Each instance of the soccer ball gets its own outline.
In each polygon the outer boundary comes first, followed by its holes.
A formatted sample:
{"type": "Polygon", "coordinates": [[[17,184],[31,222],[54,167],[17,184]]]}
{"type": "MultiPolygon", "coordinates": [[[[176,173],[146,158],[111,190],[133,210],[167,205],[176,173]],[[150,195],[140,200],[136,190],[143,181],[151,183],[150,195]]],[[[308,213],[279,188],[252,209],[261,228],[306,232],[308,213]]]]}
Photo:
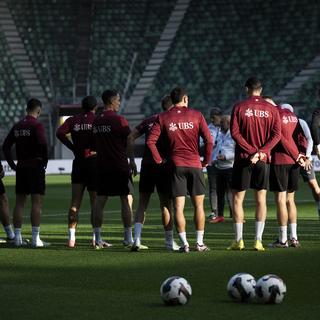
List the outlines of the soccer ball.
{"type": "Polygon", "coordinates": [[[255,278],[251,275],[247,273],[239,273],[232,276],[227,285],[227,290],[229,295],[232,299],[233,300],[237,302],[251,302],[255,297],[255,289],[256,283],[255,278]]]}
{"type": "Polygon", "coordinates": [[[174,276],[165,280],[162,284],[160,288],[160,293],[161,297],[165,304],[170,305],[184,305],[190,300],[192,292],[191,286],[186,279],[183,278],[178,276],[174,276]]]}
{"type": "Polygon", "coordinates": [[[267,274],[262,277],[257,281],[256,288],[256,294],[258,301],[258,302],[267,304],[278,304],[282,302],[286,293],[286,286],[282,279],[275,275],[271,274],[267,274]]]}

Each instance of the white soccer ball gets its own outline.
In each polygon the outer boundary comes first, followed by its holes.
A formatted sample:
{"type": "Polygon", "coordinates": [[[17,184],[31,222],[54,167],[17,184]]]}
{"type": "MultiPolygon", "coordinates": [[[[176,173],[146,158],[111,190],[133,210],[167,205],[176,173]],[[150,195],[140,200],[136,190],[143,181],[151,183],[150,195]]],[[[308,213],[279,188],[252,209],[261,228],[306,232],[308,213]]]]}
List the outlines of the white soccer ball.
{"type": "Polygon", "coordinates": [[[232,276],[227,285],[227,290],[229,295],[232,299],[233,301],[240,302],[250,302],[254,300],[255,296],[255,291],[256,281],[254,277],[250,274],[246,273],[239,273],[232,276]]]}
{"type": "Polygon", "coordinates": [[[168,305],[183,305],[187,303],[190,299],[191,298],[192,290],[191,286],[186,279],[183,278],[178,276],[174,276],[165,280],[162,284],[160,288],[160,294],[163,301],[168,305]]]}
{"type": "Polygon", "coordinates": [[[275,275],[271,274],[267,274],[262,277],[257,281],[256,288],[256,294],[258,302],[267,304],[278,304],[282,302],[286,293],[286,286],[282,279],[279,277],[275,275]]]}

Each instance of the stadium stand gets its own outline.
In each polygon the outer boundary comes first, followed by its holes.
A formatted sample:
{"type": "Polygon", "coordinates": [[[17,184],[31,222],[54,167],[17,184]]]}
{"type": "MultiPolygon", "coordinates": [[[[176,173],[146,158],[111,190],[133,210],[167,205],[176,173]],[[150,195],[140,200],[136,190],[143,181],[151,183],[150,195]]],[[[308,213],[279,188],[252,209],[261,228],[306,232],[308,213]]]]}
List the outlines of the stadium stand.
{"type": "MultiPolygon", "coordinates": [[[[244,94],[242,86],[247,76],[256,75],[264,81],[264,94],[274,96],[311,61],[320,51],[320,3],[316,1],[300,0],[280,0],[273,2],[262,0],[245,0],[241,1],[223,0],[212,1],[208,0],[197,1],[192,0],[180,27],[154,82],[145,97],[141,109],[146,116],[158,111],[160,98],[176,84],[187,86],[190,96],[190,105],[201,110],[206,114],[208,109],[214,105],[229,110],[235,101],[242,98],[244,94]]],[[[88,25],[90,37],[90,49],[88,61],[88,79],[91,93],[99,97],[106,87],[113,87],[117,89],[129,99],[145,68],[175,5],[177,0],[158,1],[154,0],[80,0],[90,4],[91,14],[88,25]],[[132,69],[131,81],[126,89],[129,71],[136,52],[137,56],[132,69]]],[[[49,101],[55,104],[67,104],[73,102],[76,73],[75,57],[79,43],[79,1],[51,0],[6,1],[12,15],[31,62],[49,101]]],[[[5,36],[0,34],[1,57],[0,102],[1,123],[7,124],[20,116],[23,111],[27,94],[25,84],[15,66],[15,61],[7,51],[5,36]]],[[[318,73],[286,102],[309,108],[315,107],[314,88],[319,82],[318,73]]]]}
{"type": "Polygon", "coordinates": [[[2,32],[0,30],[0,57],[1,55],[0,65],[0,125],[2,129],[6,129],[6,128],[11,126],[14,122],[18,120],[24,112],[26,100],[26,93],[24,83],[17,72],[16,73],[15,62],[9,54],[7,45],[6,40],[2,32]]]}
{"type": "Polygon", "coordinates": [[[292,96],[288,101],[293,107],[299,111],[299,116],[306,120],[310,120],[312,112],[310,111],[318,107],[319,107],[319,103],[316,98],[317,94],[317,89],[320,88],[320,73],[317,73],[306,82],[295,95],[292,96]]]}
{"type": "Polygon", "coordinates": [[[191,99],[190,104],[207,112],[207,107],[215,105],[225,108],[230,108],[235,101],[242,97],[243,92],[242,87],[246,78],[251,75],[256,75],[263,80],[265,94],[274,95],[312,59],[319,51],[319,26],[320,12],[318,3],[305,0],[299,1],[289,1],[282,0],[272,3],[262,0],[248,1],[217,1],[203,0],[200,5],[197,1],[192,1],[178,33],[174,44],[171,48],[166,60],[162,66],[156,80],[143,104],[144,112],[150,114],[156,111],[154,108],[162,95],[167,92],[175,84],[185,85],[189,90],[191,99]]]}
{"type": "Polygon", "coordinates": [[[126,96],[129,96],[139,79],[150,56],[155,45],[159,39],[163,28],[174,5],[175,0],[163,1],[131,0],[121,1],[114,0],[110,1],[94,1],[94,7],[92,33],[92,51],[89,71],[91,72],[90,79],[93,93],[99,96],[106,86],[113,87],[123,92],[127,79],[134,54],[137,53],[137,58],[134,65],[131,82],[126,96]]]}
{"type": "Polygon", "coordinates": [[[74,76],[74,70],[73,59],[75,54],[76,44],[76,25],[75,21],[76,17],[76,9],[77,2],[73,1],[53,0],[44,1],[40,0],[23,1],[13,0],[8,2],[9,7],[16,23],[19,33],[23,40],[26,49],[36,71],[41,84],[49,99],[66,102],[67,101],[71,102],[74,76]],[[52,86],[50,83],[50,72],[52,75],[52,86]]]}

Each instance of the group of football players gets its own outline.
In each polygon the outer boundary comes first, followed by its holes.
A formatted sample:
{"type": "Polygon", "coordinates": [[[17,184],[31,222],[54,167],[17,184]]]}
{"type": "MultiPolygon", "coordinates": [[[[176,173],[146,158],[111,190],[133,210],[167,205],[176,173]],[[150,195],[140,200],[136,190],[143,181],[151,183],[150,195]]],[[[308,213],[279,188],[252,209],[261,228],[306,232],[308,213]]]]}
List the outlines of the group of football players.
{"type": "MultiPolygon", "coordinates": [[[[215,138],[211,133],[201,112],[188,107],[189,99],[187,91],[181,87],[177,87],[161,100],[162,112],[147,118],[132,130],[124,117],[118,114],[120,106],[120,93],[114,90],[105,90],[102,95],[104,110],[97,114],[98,104],[94,96],[86,96],[81,102],[82,112],[69,118],[58,128],[56,136],[74,155],[71,177],[72,195],[68,215],[68,248],[76,248],[76,230],[81,202],[86,188],[89,194],[91,206],[91,221],[93,232],[92,244],[95,249],[108,248],[113,245],[105,240],[101,236],[104,208],[109,196],[119,196],[124,230],[123,245],[133,251],[149,249],[141,240],[142,231],[151,194],[157,189],[165,237],[165,246],[169,251],[190,252],[190,246],[187,239],[184,209],[186,196],[190,197],[194,209],[195,239],[194,250],[201,252],[210,250],[203,240],[205,227],[204,199],[206,191],[203,169],[212,167],[212,154],[215,138]],[[138,206],[133,219],[132,205],[133,201],[133,187],[132,176],[137,174],[134,153],[135,140],[145,135],[145,147],[140,170],[138,206]],[[174,224],[181,244],[174,242],[173,232],[174,224]],[[200,141],[203,146],[203,158],[199,157],[200,141]],[[132,234],[132,220],[134,220],[134,238],[132,234]]],[[[294,198],[301,170],[312,188],[315,200],[319,203],[320,190],[315,178],[311,160],[312,142],[308,125],[296,116],[291,105],[276,105],[271,98],[262,96],[262,82],[256,78],[249,78],[244,84],[248,97],[233,106],[230,122],[230,134],[235,144],[233,166],[230,170],[232,197],[231,204],[235,235],[235,240],[227,249],[232,250],[243,250],[245,246],[243,236],[244,211],[243,207],[246,191],[250,188],[254,190],[255,205],[255,236],[253,249],[264,252],[262,238],[267,212],[266,198],[267,190],[274,192],[279,226],[279,235],[271,247],[283,248],[300,246],[297,234],[297,211],[294,198]],[[291,231],[288,238],[287,225],[291,231]]],[[[48,161],[46,140],[43,125],[38,120],[42,106],[38,99],[30,99],[27,104],[27,115],[12,127],[3,144],[3,152],[9,165],[16,173],[16,200],[13,212],[13,230],[9,221],[8,199],[1,179],[0,187],[1,220],[8,240],[18,247],[28,245],[21,233],[23,212],[28,195],[31,195],[31,214],[32,236],[31,245],[36,248],[50,245],[39,238],[42,198],[45,192],[45,169],[48,161]],[[11,150],[14,144],[16,148],[17,164],[13,160],[11,150]]],[[[316,115],[312,130],[317,133],[316,115]]],[[[5,174],[1,169],[1,178],[5,174]]]]}

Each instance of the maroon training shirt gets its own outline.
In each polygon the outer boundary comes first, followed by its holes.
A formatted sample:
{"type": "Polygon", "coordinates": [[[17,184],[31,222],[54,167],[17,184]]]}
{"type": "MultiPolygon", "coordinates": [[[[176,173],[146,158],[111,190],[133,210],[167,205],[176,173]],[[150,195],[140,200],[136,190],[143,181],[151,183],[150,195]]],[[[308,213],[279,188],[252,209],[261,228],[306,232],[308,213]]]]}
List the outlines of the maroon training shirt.
{"type": "Polygon", "coordinates": [[[127,156],[127,138],[130,133],[130,129],[127,120],[123,117],[110,110],[105,110],[102,114],[97,116],[93,124],[93,131],[95,139],[97,154],[98,169],[103,172],[116,170],[123,171],[129,171],[129,166],[127,156]]]}
{"type": "Polygon", "coordinates": [[[90,151],[95,150],[93,134],[93,123],[96,115],[92,112],[86,112],[88,113],[79,114],[68,118],[58,129],[56,135],[59,140],[67,147],[74,152],[76,158],[85,158],[89,156],[90,151]],[[66,136],[71,132],[72,143],[66,136]]]}
{"type": "Polygon", "coordinates": [[[271,163],[278,165],[285,164],[295,164],[298,158],[299,154],[298,145],[298,141],[295,141],[294,137],[299,129],[300,127],[298,117],[294,113],[287,109],[283,109],[279,108],[279,112],[281,120],[281,139],[276,146],[272,149],[271,158],[271,163]]]}
{"type": "MultiPolygon", "coordinates": [[[[145,135],[145,146],[142,160],[142,164],[155,164],[152,154],[146,143],[152,128],[154,124],[157,119],[158,115],[157,114],[149,117],[144,120],[137,126],[136,125],[136,129],[141,135],[145,135]]],[[[167,144],[162,134],[157,142],[157,148],[161,156],[162,157],[166,157],[168,153],[167,147],[168,143],[167,144]]]]}
{"type": "Polygon", "coordinates": [[[247,99],[236,104],[233,108],[230,125],[231,134],[236,143],[235,150],[235,161],[239,161],[241,159],[248,159],[257,152],[264,152],[267,156],[266,160],[269,164],[271,149],[279,142],[281,135],[281,123],[278,108],[265,101],[261,96],[252,96],[247,99]]]}
{"type": "Polygon", "coordinates": [[[201,136],[203,139],[205,147],[204,163],[209,163],[211,159],[211,155],[213,147],[213,141],[208,127],[203,115],[199,111],[185,107],[180,107],[174,106],[169,110],[160,114],[152,128],[146,143],[150,149],[156,163],[161,163],[163,160],[156,145],[157,141],[162,133],[167,140],[169,145],[169,155],[175,166],[202,168],[199,153],[199,137],[201,136]]]}
{"type": "Polygon", "coordinates": [[[16,166],[23,167],[36,167],[40,164],[46,167],[48,161],[47,146],[44,127],[43,127],[42,123],[32,116],[27,115],[20,121],[13,126],[6,138],[3,145],[3,151],[6,159],[10,167],[15,170],[15,165],[11,153],[11,149],[14,144],[16,145],[16,153],[18,162],[16,166]]]}

